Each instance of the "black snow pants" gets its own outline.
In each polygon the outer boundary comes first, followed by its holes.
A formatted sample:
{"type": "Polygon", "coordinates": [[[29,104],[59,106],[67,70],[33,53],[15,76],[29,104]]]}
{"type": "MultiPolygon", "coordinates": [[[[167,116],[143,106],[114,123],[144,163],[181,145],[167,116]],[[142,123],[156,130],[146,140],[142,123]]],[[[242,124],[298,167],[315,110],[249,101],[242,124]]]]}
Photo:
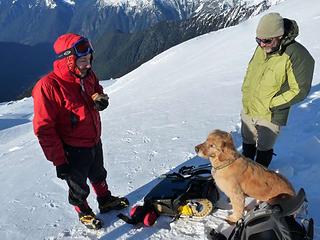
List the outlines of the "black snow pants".
{"type": "Polygon", "coordinates": [[[107,172],[103,165],[103,154],[101,140],[98,144],[93,147],[89,148],[83,147],[75,147],[67,145],[64,146],[65,153],[71,169],[70,175],[66,180],[69,187],[69,203],[75,206],[80,206],[84,204],[90,192],[90,189],[87,183],[87,177],[91,183],[98,183],[106,180],[107,172]]]}

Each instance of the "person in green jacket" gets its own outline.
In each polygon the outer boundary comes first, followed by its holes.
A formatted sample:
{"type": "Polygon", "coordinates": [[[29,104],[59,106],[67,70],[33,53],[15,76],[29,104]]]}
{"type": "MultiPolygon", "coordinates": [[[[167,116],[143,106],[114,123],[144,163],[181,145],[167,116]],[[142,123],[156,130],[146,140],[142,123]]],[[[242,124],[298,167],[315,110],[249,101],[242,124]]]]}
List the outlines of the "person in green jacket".
{"type": "Polygon", "coordinates": [[[256,30],[256,41],[258,45],[249,63],[242,87],[242,99],[243,109],[241,113],[241,131],[243,142],[243,155],[267,167],[268,167],[272,159],[273,153],[273,147],[281,127],[286,125],[290,108],[294,104],[299,102],[306,98],[310,90],[313,76],[314,66],[314,59],[305,47],[295,40],[298,35],[299,31],[297,23],[293,20],[281,17],[279,13],[269,13],[261,18],[256,30]]]}

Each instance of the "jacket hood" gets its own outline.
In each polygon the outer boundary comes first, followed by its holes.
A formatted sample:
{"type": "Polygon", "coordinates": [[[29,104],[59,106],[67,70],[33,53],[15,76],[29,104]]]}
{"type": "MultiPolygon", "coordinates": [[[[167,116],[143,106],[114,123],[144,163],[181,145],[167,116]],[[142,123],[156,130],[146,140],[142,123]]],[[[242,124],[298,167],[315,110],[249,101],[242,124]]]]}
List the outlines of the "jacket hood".
{"type": "MultiPolygon", "coordinates": [[[[56,75],[60,78],[67,81],[74,81],[76,77],[75,75],[77,72],[76,63],[76,59],[77,59],[75,55],[70,55],[70,56],[60,59],[55,60],[53,64],[53,70],[56,75]]],[[[74,43],[78,41],[83,37],[77,34],[72,33],[68,33],[58,37],[56,41],[54,43],[53,47],[56,54],[59,54],[72,47],[74,43]]]]}
{"type": "Polygon", "coordinates": [[[283,19],[284,23],[284,30],[285,30],[284,34],[284,38],[282,42],[282,46],[284,47],[295,41],[295,39],[299,34],[299,28],[295,20],[292,20],[290,19],[285,18],[283,19]]]}

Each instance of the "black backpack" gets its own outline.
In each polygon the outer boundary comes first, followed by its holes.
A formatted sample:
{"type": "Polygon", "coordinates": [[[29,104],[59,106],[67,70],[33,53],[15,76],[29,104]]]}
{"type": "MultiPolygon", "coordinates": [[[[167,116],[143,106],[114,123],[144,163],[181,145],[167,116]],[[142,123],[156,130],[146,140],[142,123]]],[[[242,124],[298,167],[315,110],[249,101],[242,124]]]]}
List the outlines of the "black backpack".
{"type": "MultiPolygon", "coordinates": [[[[243,219],[241,219],[237,222],[235,227],[227,240],[309,240],[313,239],[313,218],[308,219],[306,215],[307,213],[307,202],[304,189],[301,189],[296,196],[279,199],[269,204],[265,202],[260,204],[246,214],[243,219]]],[[[223,239],[223,236],[213,230],[211,233],[212,239],[223,239]]]]}
{"type": "Polygon", "coordinates": [[[219,193],[211,174],[211,164],[196,166],[186,166],[179,169],[179,171],[163,175],[161,180],[144,198],[144,204],[141,206],[135,206],[131,209],[130,218],[120,213],[118,217],[130,224],[135,224],[143,222],[147,226],[151,226],[159,215],[165,215],[170,216],[174,219],[181,217],[197,217],[201,218],[207,216],[216,207],[215,205],[219,198],[219,193]]]}

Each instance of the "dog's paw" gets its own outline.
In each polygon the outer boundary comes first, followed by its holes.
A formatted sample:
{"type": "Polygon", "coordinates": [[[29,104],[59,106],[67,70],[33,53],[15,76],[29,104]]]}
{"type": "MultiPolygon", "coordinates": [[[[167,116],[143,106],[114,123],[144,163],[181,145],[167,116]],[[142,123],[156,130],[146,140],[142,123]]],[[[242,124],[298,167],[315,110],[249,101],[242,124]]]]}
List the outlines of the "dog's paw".
{"type": "Polygon", "coordinates": [[[241,217],[238,217],[232,214],[233,215],[228,216],[226,219],[227,222],[231,225],[235,224],[241,217]]]}
{"type": "Polygon", "coordinates": [[[231,221],[227,218],[225,221],[230,225],[234,225],[236,222],[231,221]]]}

